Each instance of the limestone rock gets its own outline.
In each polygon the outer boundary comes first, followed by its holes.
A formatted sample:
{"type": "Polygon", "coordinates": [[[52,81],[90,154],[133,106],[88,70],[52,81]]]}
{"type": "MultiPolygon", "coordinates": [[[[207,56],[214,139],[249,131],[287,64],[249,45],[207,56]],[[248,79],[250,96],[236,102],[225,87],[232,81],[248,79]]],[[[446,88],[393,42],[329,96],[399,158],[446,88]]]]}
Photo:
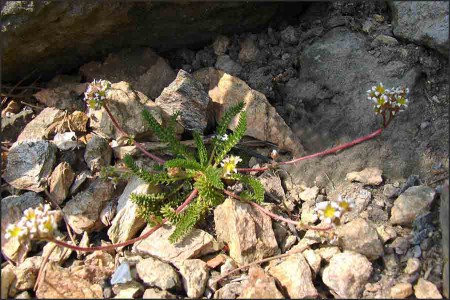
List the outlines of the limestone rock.
{"type": "Polygon", "coordinates": [[[308,249],[302,252],[302,253],[308,263],[310,267],[313,272],[312,274],[314,278],[318,273],[319,273],[321,265],[322,257],[311,249],[308,249]]]}
{"type": "Polygon", "coordinates": [[[11,293],[10,294],[10,290],[12,285],[15,280],[16,276],[15,278],[14,268],[13,266],[8,264],[8,265],[1,269],[1,297],[2,299],[6,299],[9,297],[13,297],[16,295],[11,293]]]}
{"type": "Polygon", "coordinates": [[[241,282],[233,282],[225,285],[221,288],[216,291],[214,295],[214,299],[233,299],[238,298],[238,297],[243,291],[243,283],[241,282]]]}
{"type": "Polygon", "coordinates": [[[173,115],[176,111],[180,111],[181,115],[178,120],[179,124],[187,130],[191,131],[196,130],[202,132],[204,131],[207,125],[207,116],[206,114],[210,100],[207,93],[203,89],[201,84],[188,73],[184,70],[180,70],[177,75],[175,80],[166,88],[162,92],[155,102],[167,115],[173,115]]]}
{"type": "Polygon", "coordinates": [[[87,280],[93,284],[99,284],[103,285],[105,280],[108,280],[114,272],[114,258],[111,254],[104,251],[95,251],[95,252],[88,254],[85,259],[84,262],[79,265],[73,264],[70,268],[71,274],[81,279],[87,280]]]}
{"type": "Polygon", "coordinates": [[[83,191],[74,196],[66,205],[63,209],[64,214],[67,216],[69,224],[77,234],[82,234],[85,230],[87,233],[101,229],[103,225],[99,219],[99,214],[106,203],[112,199],[113,187],[111,183],[98,179],[92,183],[86,191],[83,191]]]}
{"type": "Polygon", "coordinates": [[[69,190],[72,183],[75,177],[75,174],[70,166],[67,162],[62,162],[54,169],[52,174],[49,179],[50,193],[53,199],[56,203],[60,204],[66,199],[69,194],[69,190]]]}
{"type": "Polygon", "coordinates": [[[257,266],[252,266],[249,270],[249,279],[245,285],[243,286],[243,290],[239,297],[241,299],[283,299],[284,297],[277,288],[275,282],[274,278],[267,275],[261,267],[257,266]]]}
{"type": "Polygon", "coordinates": [[[186,293],[189,298],[200,298],[203,294],[205,292],[206,284],[209,278],[209,269],[206,264],[206,263],[199,259],[190,259],[177,263],[176,265],[182,277],[183,286],[186,293]]]}
{"type": "Polygon", "coordinates": [[[241,202],[228,198],[225,202],[217,207],[214,211],[214,216],[216,232],[218,241],[227,243],[230,250],[230,256],[240,265],[248,263],[277,254],[279,250],[272,227],[272,223],[270,217],[262,213],[246,203],[241,202]]]}
{"type": "Polygon", "coordinates": [[[394,205],[391,211],[391,216],[390,221],[392,224],[396,224],[408,226],[411,226],[416,217],[425,212],[429,210],[431,204],[436,194],[434,190],[426,186],[414,186],[409,188],[404,192],[394,201],[394,205]]]}
{"type": "Polygon", "coordinates": [[[382,171],[380,169],[376,168],[367,168],[359,172],[352,172],[347,174],[346,179],[350,181],[357,181],[362,183],[366,185],[379,185],[381,184],[383,180],[381,176],[382,175],[382,171]]]}
{"type": "Polygon", "coordinates": [[[142,297],[144,299],[176,299],[176,296],[166,291],[162,291],[156,288],[149,288],[147,289],[146,289],[142,297]]]}
{"type": "Polygon", "coordinates": [[[87,143],[84,155],[84,159],[88,166],[91,170],[96,172],[100,171],[102,167],[110,165],[111,161],[112,151],[107,141],[103,138],[94,134],[91,139],[87,143]]]}
{"type": "Polygon", "coordinates": [[[57,109],[66,110],[70,112],[76,111],[76,110],[80,111],[84,110],[84,103],[82,97],[81,97],[86,90],[87,86],[87,83],[67,83],[61,86],[54,88],[50,88],[41,90],[33,95],[39,102],[49,107],[56,107],[57,109]]]}
{"type": "Polygon", "coordinates": [[[414,292],[415,296],[419,299],[441,299],[442,297],[437,287],[431,282],[420,277],[417,283],[414,287],[414,292]]]}
{"type": "Polygon", "coordinates": [[[25,259],[25,261],[20,264],[15,268],[14,272],[16,276],[16,280],[14,284],[16,289],[20,291],[28,290],[33,288],[35,284],[40,267],[42,260],[42,256],[36,256],[25,259]]]}
{"type": "Polygon", "coordinates": [[[52,125],[64,118],[65,113],[61,110],[52,107],[48,107],[41,111],[24,129],[18,137],[17,141],[31,140],[40,139],[38,140],[47,139],[53,132],[52,125]]]}
{"type": "Polygon", "coordinates": [[[113,292],[117,295],[113,298],[115,299],[130,299],[138,297],[141,295],[144,288],[139,282],[135,281],[131,281],[124,284],[118,284],[113,287],[113,292]]]}
{"type": "MultiPolygon", "coordinates": [[[[180,241],[174,244],[170,243],[168,239],[175,229],[175,227],[167,225],[164,225],[151,235],[145,239],[134,244],[133,251],[143,254],[147,254],[167,262],[172,262],[181,261],[192,258],[196,258],[206,254],[214,252],[220,249],[219,245],[215,239],[208,233],[202,230],[195,229],[180,241]]],[[[147,225],[142,234],[148,231],[149,227],[147,225]]]]}
{"type": "Polygon", "coordinates": [[[265,191],[275,197],[276,197],[277,200],[282,201],[284,200],[286,196],[283,188],[281,180],[279,176],[273,175],[267,172],[267,173],[262,174],[259,178],[260,181],[264,187],[265,191]]]}
{"type": "Polygon", "coordinates": [[[3,178],[4,180],[17,189],[24,189],[39,192],[43,191],[56,160],[56,146],[46,141],[41,141],[26,141],[13,144],[9,151],[6,169],[3,178]]]}
{"type": "Polygon", "coordinates": [[[392,287],[391,286],[390,295],[393,299],[404,299],[408,297],[413,294],[413,288],[411,284],[409,283],[399,283],[392,287]]]}
{"type": "Polygon", "coordinates": [[[314,202],[319,193],[319,188],[315,186],[311,188],[306,188],[304,191],[299,194],[299,196],[302,201],[309,202],[314,202]]]}
{"type": "Polygon", "coordinates": [[[332,257],[328,266],[324,269],[322,277],[323,282],[330,288],[332,293],[335,297],[348,298],[360,298],[372,271],[372,264],[367,259],[367,258],[360,254],[352,251],[345,251],[345,252],[337,254],[332,257]]]}
{"type": "Polygon", "coordinates": [[[149,257],[138,262],[136,266],[137,273],[141,280],[147,285],[153,287],[157,287],[163,290],[176,290],[181,288],[181,283],[178,275],[175,269],[168,264],[153,258],[149,257]]]}
{"type": "Polygon", "coordinates": [[[393,227],[389,226],[379,225],[376,229],[379,237],[382,243],[384,244],[393,239],[396,238],[397,234],[393,227]]]}
{"type": "MultiPolygon", "coordinates": [[[[268,141],[278,145],[281,149],[291,151],[295,156],[304,154],[303,147],[298,139],[281,117],[271,105],[263,94],[250,88],[245,82],[222,71],[211,68],[206,68],[195,72],[193,76],[202,83],[212,100],[212,112],[215,112],[208,118],[211,120],[219,120],[227,109],[241,101],[245,102],[245,109],[247,113],[247,123],[252,125],[247,128],[246,135],[256,138],[263,141],[268,141]]],[[[237,119],[228,127],[233,130],[237,124],[237,119]]]]}
{"type": "MultiPolygon", "coordinates": [[[[56,246],[53,242],[49,242],[44,246],[42,256],[45,257],[49,253],[51,249],[55,248],[52,252],[49,257],[49,260],[53,261],[57,263],[62,263],[66,261],[71,255],[73,251],[74,250],[64,247],[56,246]]],[[[68,242],[71,243],[73,242],[68,242]]],[[[81,242],[80,245],[81,247],[81,242]]]]}

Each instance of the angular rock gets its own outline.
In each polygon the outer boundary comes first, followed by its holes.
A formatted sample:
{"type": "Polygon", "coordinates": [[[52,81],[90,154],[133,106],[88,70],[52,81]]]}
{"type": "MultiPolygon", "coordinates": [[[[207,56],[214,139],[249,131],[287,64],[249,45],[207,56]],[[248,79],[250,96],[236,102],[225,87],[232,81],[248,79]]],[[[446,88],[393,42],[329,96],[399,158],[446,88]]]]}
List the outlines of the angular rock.
{"type": "Polygon", "coordinates": [[[399,283],[392,287],[391,286],[390,295],[393,299],[404,299],[408,297],[413,294],[413,288],[411,284],[409,283],[399,283]]]}
{"type": "Polygon", "coordinates": [[[263,173],[259,178],[260,181],[264,187],[265,191],[275,197],[276,197],[277,200],[282,201],[284,200],[286,196],[284,191],[280,177],[269,173],[263,173]]]}
{"type": "Polygon", "coordinates": [[[73,264],[70,268],[71,274],[78,277],[78,278],[87,280],[93,284],[99,284],[103,285],[105,281],[110,278],[114,271],[114,257],[110,254],[104,251],[96,251],[88,255],[87,255],[84,261],[84,264],[80,263],[79,265],[73,264]]]}
{"type": "Polygon", "coordinates": [[[397,234],[393,227],[381,225],[376,228],[377,232],[382,243],[384,244],[389,241],[395,238],[396,238],[397,234]]]}
{"type": "Polygon", "coordinates": [[[111,226],[108,230],[108,235],[113,243],[119,243],[135,237],[137,233],[145,227],[146,222],[138,216],[138,207],[135,203],[131,201],[130,197],[132,193],[139,194],[155,193],[161,190],[157,187],[149,184],[134,176],[133,176],[128,183],[118,201],[117,208],[117,213],[112,222],[111,226]]]}
{"type": "Polygon", "coordinates": [[[314,202],[319,193],[319,188],[315,186],[311,188],[306,188],[304,191],[299,194],[299,196],[302,201],[309,202],[314,202]]]}
{"type": "Polygon", "coordinates": [[[206,262],[209,269],[214,269],[222,265],[226,262],[227,258],[227,256],[223,254],[220,254],[210,259],[206,262]]]}
{"type": "Polygon", "coordinates": [[[206,263],[199,259],[190,259],[177,263],[176,264],[182,277],[182,281],[184,289],[186,293],[189,298],[200,298],[203,294],[205,292],[206,284],[209,278],[209,269],[206,264],[206,263]]]}
{"type": "Polygon", "coordinates": [[[163,290],[176,290],[181,288],[181,283],[178,275],[174,268],[168,264],[153,258],[149,257],[138,262],[136,266],[136,270],[139,277],[146,285],[153,287],[157,287],[163,290]]]}
{"type": "Polygon", "coordinates": [[[381,34],[376,37],[372,43],[372,45],[377,46],[381,45],[394,46],[399,44],[398,40],[395,38],[387,35],[381,34]]]}
{"type": "Polygon", "coordinates": [[[62,120],[63,120],[65,113],[61,110],[52,107],[48,107],[41,111],[24,129],[18,137],[16,141],[33,140],[39,139],[37,140],[47,139],[54,131],[52,125],[62,120]]]}
{"type": "Polygon", "coordinates": [[[249,279],[245,285],[243,286],[243,290],[239,297],[241,299],[283,299],[284,297],[277,288],[275,283],[275,279],[265,274],[264,270],[258,266],[252,266],[249,270],[249,279]]]}
{"type": "Polygon", "coordinates": [[[365,168],[365,169],[359,172],[352,172],[347,174],[346,179],[353,182],[354,181],[360,182],[366,185],[380,185],[383,181],[382,176],[381,178],[382,172],[380,169],[376,168],[365,168]]]}
{"type": "Polygon", "coordinates": [[[286,290],[290,298],[312,298],[317,297],[318,293],[312,281],[312,274],[309,266],[304,256],[300,253],[296,253],[284,259],[270,262],[269,266],[268,273],[277,279],[286,290]]]}
{"type": "Polygon", "coordinates": [[[89,178],[93,176],[89,170],[85,170],[76,176],[76,177],[73,183],[70,188],[70,194],[73,195],[77,193],[86,181],[89,178]]]}
{"type": "Polygon", "coordinates": [[[216,69],[221,70],[231,75],[235,76],[239,76],[242,70],[242,66],[238,63],[234,61],[227,55],[220,55],[217,59],[215,64],[214,66],[216,69]]]}
{"type": "Polygon", "coordinates": [[[348,298],[360,298],[372,271],[372,264],[367,259],[367,258],[360,254],[352,251],[345,251],[345,252],[337,254],[332,257],[328,266],[324,269],[322,277],[323,282],[329,287],[331,292],[335,297],[348,298]]]}
{"type": "Polygon", "coordinates": [[[228,198],[225,202],[217,207],[214,211],[214,216],[217,238],[219,242],[225,242],[228,246],[230,250],[229,255],[233,259],[240,265],[248,263],[277,254],[279,250],[272,227],[272,223],[270,217],[262,213],[246,203],[241,202],[228,198]]]}
{"type": "Polygon", "coordinates": [[[120,284],[116,285],[113,288],[113,292],[117,295],[113,298],[118,299],[130,299],[139,297],[144,289],[144,288],[141,283],[140,283],[136,281],[132,281],[124,284],[120,284]]]}
{"type": "Polygon", "coordinates": [[[67,269],[59,267],[55,262],[49,262],[46,269],[45,276],[38,288],[35,295],[39,298],[56,298],[60,299],[81,298],[103,298],[102,287],[98,284],[93,284],[86,280],[78,277],[74,275],[67,269]]]}
{"type": "Polygon", "coordinates": [[[254,61],[258,58],[260,52],[259,51],[257,44],[255,40],[251,35],[243,40],[241,44],[241,48],[239,54],[239,60],[244,63],[248,63],[254,61]]]}
{"type": "Polygon", "coordinates": [[[207,93],[203,89],[202,85],[184,70],[180,70],[177,75],[175,80],[166,88],[162,92],[155,102],[167,115],[172,115],[177,111],[181,112],[178,122],[184,129],[191,131],[196,130],[202,132],[204,131],[207,125],[207,114],[206,114],[210,100],[207,93]]]}
{"type": "Polygon", "coordinates": [[[69,194],[69,190],[75,177],[75,174],[70,166],[67,162],[62,162],[54,169],[52,174],[49,179],[50,193],[53,199],[56,203],[60,204],[66,199],[69,194]]]}
{"type": "Polygon", "coordinates": [[[16,278],[16,280],[14,284],[16,289],[19,291],[23,291],[28,290],[33,288],[35,284],[40,267],[42,260],[42,256],[34,256],[27,259],[16,267],[14,271],[16,278]]]}
{"type": "Polygon", "coordinates": [[[413,2],[393,1],[388,3],[392,9],[393,25],[393,31],[394,35],[400,38],[438,50],[444,55],[448,55],[449,45],[449,27],[447,26],[449,18],[449,5],[445,2],[413,2]]]}
{"type": "Polygon", "coordinates": [[[226,36],[222,35],[218,35],[220,36],[217,36],[212,45],[214,52],[217,56],[220,56],[225,54],[230,43],[230,39],[226,36]]]}
{"type": "Polygon", "coordinates": [[[87,131],[86,128],[87,123],[89,119],[87,115],[84,112],[80,111],[74,111],[73,113],[68,116],[66,124],[67,127],[66,130],[77,132],[85,133],[87,131]]]}
{"type": "MultiPolygon", "coordinates": [[[[147,138],[153,140],[157,139],[142,116],[142,110],[147,109],[160,124],[162,120],[161,110],[157,105],[141,92],[133,89],[129,83],[122,81],[111,85],[111,91],[108,103],[108,107],[112,114],[117,120],[117,121],[129,135],[133,135],[137,138],[147,138]]],[[[122,135],[116,129],[103,107],[101,110],[89,110],[88,115],[90,119],[90,125],[93,129],[98,131],[106,136],[117,140],[122,135]]]]}
{"type": "Polygon", "coordinates": [[[313,272],[312,274],[314,278],[318,273],[319,273],[321,265],[322,257],[311,249],[308,249],[302,252],[302,253],[308,263],[310,267],[313,272]]]}
{"type": "Polygon", "coordinates": [[[378,234],[375,228],[365,220],[361,218],[358,218],[348,223],[341,226],[339,226],[336,232],[340,239],[340,243],[343,250],[351,250],[366,256],[370,260],[374,260],[380,257],[384,253],[383,246],[382,242],[378,239],[378,234]]]}
{"type": "Polygon", "coordinates": [[[165,60],[159,56],[149,48],[140,48],[136,49],[126,49],[116,53],[110,53],[103,63],[97,62],[91,62],[80,67],[80,73],[85,76],[87,81],[92,81],[95,79],[100,79],[108,80],[114,83],[121,81],[125,81],[130,83],[134,89],[143,93],[151,99],[156,99],[165,87],[169,85],[175,78],[176,74],[165,60]]]}
{"type": "Polygon", "coordinates": [[[394,205],[391,210],[391,215],[390,220],[391,224],[396,224],[400,225],[411,226],[416,217],[423,213],[427,212],[429,210],[430,206],[434,199],[436,194],[434,190],[426,186],[414,186],[409,188],[404,192],[394,201],[394,205]]]}
{"type": "Polygon", "coordinates": [[[166,291],[162,291],[156,288],[149,288],[147,289],[146,289],[142,297],[144,299],[176,299],[176,296],[166,291]]]}
{"type": "Polygon", "coordinates": [[[76,111],[76,110],[80,111],[84,110],[84,105],[83,99],[79,96],[83,95],[87,87],[87,83],[67,83],[63,85],[55,88],[50,88],[41,90],[33,95],[39,102],[49,107],[56,107],[57,109],[66,110],[70,112],[76,111]]]}
{"type": "MultiPolygon", "coordinates": [[[[71,255],[73,251],[74,250],[64,247],[56,246],[53,242],[49,242],[44,246],[42,256],[45,257],[55,246],[55,248],[51,253],[48,259],[57,263],[62,263],[66,261],[71,255]]],[[[73,242],[69,242],[70,244],[73,242]]],[[[81,247],[81,243],[80,241],[80,245],[81,247]]]]}
{"type": "Polygon", "coordinates": [[[31,110],[24,110],[16,114],[10,116],[2,117],[1,130],[2,140],[8,142],[16,142],[17,138],[22,131],[28,123],[30,123],[35,113],[31,110]]]}
{"type": "MultiPolygon", "coordinates": [[[[268,141],[278,145],[280,149],[291,151],[295,155],[300,155],[304,154],[303,147],[298,139],[281,117],[271,105],[263,94],[250,88],[245,82],[222,71],[211,68],[206,68],[195,72],[193,76],[202,83],[212,100],[212,110],[213,114],[209,116],[209,120],[220,120],[227,109],[241,101],[245,102],[245,110],[247,113],[247,123],[252,125],[247,127],[246,135],[256,138],[263,141],[268,141]]],[[[229,129],[233,130],[237,124],[236,118],[230,125],[229,129]]]]}
{"type": "Polygon", "coordinates": [[[113,187],[111,183],[98,179],[92,183],[87,190],[81,192],[76,195],[69,201],[67,203],[63,209],[64,213],[67,217],[69,224],[77,234],[81,234],[85,231],[89,233],[100,229],[104,226],[99,219],[99,215],[104,206],[110,201],[113,193],[113,187]]]}
{"type": "Polygon", "coordinates": [[[292,26],[288,26],[287,28],[280,32],[280,36],[282,41],[288,44],[294,45],[299,42],[299,37],[294,27],[292,26]]]}
{"type": "Polygon", "coordinates": [[[214,299],[236,299],[243,291],[243,282],[233,282],[225,285],[214,293],[214,299]]]}
{"type": "Polygon", "coordinates": [[[419,299],[442,299],[442,297],[436,285],[429,281],[422,278],[419,278],[418,282],[417,283],[414,287],[414,292],[415,296],[419,299]]]}
{"type": "Polygon", "coordinates": [[[15,299],[32,299],[32,298],[29,292],[27,291],[25,291],[21,293],[16,296],[15,299]]]}
{"type": "Polygon", "coordinates": [[[2,299],[6,299],[9,297],[13,297],[16,295],[10,292],[11,287],[16,277],[15,278],[14,268],[13,266],[8,264],[8,265],[1,269],[1,297],[2,299]]]}
{"type": "Polygon", "coordinates": [[[46,141],[41,141],[26,141],[13,144],[8,153],[6,170],[3,177],[4,180],[17,189],[24,189],[39,192],[44,190],[56,159],[56,146],[46,141]]]}
{"type": "Polygon", "coordinates": [[[109,166],[111,162],[112,150],[109,146],[108,142],[103,138],[94,134],[91,139],[87,143],[84,155],[84,159],[88,166],[92,171],[96,172],[100,171],[103,166],[109,166]]]}
{"type": "MultiPolygon", "coordinates": [[[[184,239],[179,242],[173,244],[169,242],[168,237],[172,234],[176,227],[164,225],[147,238],[134,244],[133,249],[134,252],[143,254],[147,254],[167,262],[174,262],[181,261],[192,258],[196,258],[206,254],[218,251],[220,248],[216,240],[208,233],[202,230],[196,229],[192,230],[184,239]]],[[[149,227],[147,225],[142,234],[148,231],[149,227]]]]}

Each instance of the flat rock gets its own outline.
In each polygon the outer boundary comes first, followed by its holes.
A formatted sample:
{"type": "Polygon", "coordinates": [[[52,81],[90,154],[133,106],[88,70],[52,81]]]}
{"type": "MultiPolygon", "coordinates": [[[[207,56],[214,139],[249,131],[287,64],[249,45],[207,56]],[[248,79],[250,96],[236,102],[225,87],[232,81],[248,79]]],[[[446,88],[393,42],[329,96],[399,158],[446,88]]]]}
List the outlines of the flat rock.
{"type": "Polygon", "coordinates": [[[83,95],[87,87],[87,83],[67,83],[55,88],[50,88],[41,90],[33,95],[39,102],[49,107],[55,107],[62,110],[66,110],[70,112],[76,111],[76,110],[80,111],[84,110],[84,103],[81,96],[83,95]]]}
{"type": "Polygon", "coordinates": [[[340,244],[343,250],[351,250],[358,253],[364,255],[371,260],[374,260],[380,257],[384,252],[382,243],[379,239],[378,234],[375,228],[365,220],[361,218],[358,218],[354,220],[337,228],[336,232],[340,240],[340,244]]]}
{"type": "Polygon", "coordinates": [[[40,192],[44,190],[51,172],[56,160],[56,146],[46,141],[38,141],[26,141],[15,143],[13,144],[8,153],[7,164],[3,179],[15,188],[40,192]]]}
{"type": "Polygon", "coordinates": [[[286,290],[290,298],[312,298],[317,297],[318,293],[312,281],[312,274],[309,265],[304,257],[300,252],[295,254],[291,255],[284,259],[280,259],[275,261],[271,261],[268,268],[268,273],[277,279],[286,290]]]}
{"type": "Polygon", "coordinates": [[[133,176],[128,183],[118,201],[117,208],[117,213],[112,222],[111,226],[108,230],[108,235],[113,243],[120,243],[135,237],[139,231],[145,227],[146,223],[143,219],[138,216],[138,206],[130,200],[131,193],[139,194],[143,194],[159,192],[159,188],[151,185],[134,176],[133,176]]]}
{"type": "Polygon", "coordinates": [[[196,130],[202,132],[204,131],[207,125],[207,111],[210,100],[207,93],[203,89],[202,85],[190,74],[183,70],[179,70],[175,80],[166,88],[162,92],[155,102],[167,115],[173,115],[175,112],[180,111],[181,115],[178,120],[178,123],[187,130],[191,131],[196,130]]]}
{"type": "Polygon", "coordinates": [[[95,79],[102,79],[114,82],[125,81],[130,83],[134,89],[143,93],[148,97],[155,100],[166,86],[167,86],[175,79],[176,75],[166,60],[159,56],[149,48],[139,48],[137,49],[126,49],[116,53],[110,53],[103,63],[93,61],[80,67],[80,73],[86,77],[87,81],[92,81],[95,79]]]}
{"type": "Polygon", "coordinates": [[[272,227],[272,222],[270,217],[253,208],[251,205],[228,198],[225,202],[217,207],[214,211],[214,216],[217,238],[219,242],[225,242],[228,246],[230,250],[229,255],[234,260],[240,265],[248,263],[277,254],[279,250],[272,227]]]}
{"type": "Polygon", "coordinates": [[[186,293],[189,298],[200,298],[205,291],[206,285],[209,278],[209,269],[204,261],[197,259],[189,259],[184,261],[176,263],[177,268],[178,268],[181,275],[182,279],[183,286],[186,293]]]}
{"type": "Polygon", "coordinates": [[[414,186],[409,188],[404,192],[394,201],[394,205],[391,210],[391,215],[390,220],[391,224],[396,224],[400,225],[411,226],[416,217],[426,212],[430,209],[430,206],[434,199],[436,194],[433,189],[426,186],[414,186]]]}
{"type": "Polygon", "coordinates": [[[88,189],[77,194],[70,200],[67,203],[63,209],[64,214],[67,216],[69,224],[77,234],[82,234],[84,231],[89,232],[100,230],[104,226],[99,219],[100,212],[111,198],[113,193],[113,187],[111,183],[97,179],[88,188],[88,189]]]}
{"type": "Polygon", "coordinates": [[[93,135],[87,143],[84,155],[84,159],[89,168],[93,171],[96,172],[100,171],[103,166],[109,166],[111,162],[112,150],[109,145],[108,141],[101,137],[97,135],[93,135]]]}
{"type": "Polygon", "coordinates": [[[404,299],[408,297],[413,294],[413,288],[411,284],[409,283],[399,283],[390,288],[392,289],[390,291],[390,296],[394,299],[404,299]]]}
{"type": "Polygon", "coordinates": [[[329,287],[331,292],[335,297],[348,298],[360,298],[372,271],[372,265],[366,257],[358,253],[351,251],[345,251],[345,252],[337,254],[332,257],[328,266],[324,269],[322,277],[323,282],[329,287]]]}
{"type": "Polygon", "coordinates": [[[353,182],[354,181],[360,182],[366,185],[380,185],[383,181],[381,174],[382,176],[382,171],[378,168],[367,168],[359,172],[352,172],[347,174],[346,179],[353,182]]]}
{"type": "Polygon", "coordinates": [[[139,277],[146,285],[153,287],[157,287],[163,290],[176,290],[181,288],[181,284],[180,279],[177,273],[174,268],[167,263],[165,263],[157,259],[149,257],[138,262],[136,266],[136,270],[139,277]]]}
{"type": "Polygon", "coordinates": [[[267,275],[261,267],[257,266],[252,266],[249,270],[249,278],[247,282],[243,287],[243,290],[239,297],[241,299],[284,299],[284,297],[278,289],[277,289],[274,278],[267,275]]]}
{"type": "Polygon", "coordinates": [[[149,288],[147,289],[146,289],[142,297],[144,299],[176,299],[176,296],[166,291],[162,291],[156,288],[149,288]]]}
{"type": "Polygon", "coordinates": [[[33,140],[39,140],[48,139],[49,135],[53,133],[52,125],[57,122],[63,120],[65,114],[64,111],[52,107],[48,107],[43,110],[26,126],[18,137],[16,141],[33,140]]]}
{"type": "MultiPolygon", "coordinates": [[[[194,229],[179,242],[171,244],[168,239],[175,229],[175,227],[168,225],[164,225],[151,235],[145,239],[134,244],[133,251],[137,253],[150,255],[167,262],[174,262],[181,261],[192,258],[196,258],[206,254],[218,251],[220,248],[216,240],[208,233],[199,229],[194,229]]],[[[148,225],[144,230],[142,234],[145,234],[150,228],[148,225]]]]}
{"type": "Polygon", "coordinates": [[[138,282],[133,280],[124,284],[118,284],[113,287],[113,292],[117,295],[113,298],[116,299],[129,299],[139,297],[139,295],[142,295],[142,290],[143,292],[144,288],[141,283],[138,282]]]}
{"type": "MultiPolygon", "coordinates": [[[[241,101],[245,101],[245,110],[247,113],[247,123],[252,125],[247,127],[246,135],[256,138],[263,141],[268,141],[278,145],[281,149],[290,151],[295,155],[300,155],[304,154],[303,147],[298,139],[293,133],[289,127],[268,101],[264,94],[250,88],[245,82],[222,71],[212,68],[207,68],[196,71],[193,76],[203,84],[213,102],[211,113],[209,120],[220,120],[227,109],[241,101]]],[[[233,130],[237,124],[237,117],[230,125],[229,129],[233,130]]]]}
{"type": "Polygon", "coordinates": [[[67,162],[62,162],[54,169],[52,174],[49,179],[50,193],[53,199],[56,203],[60,204],[66,199],[69,194],[69,190],[75,177],[75,174],[70,166],[67,162]]]}
{"type": "Polygon", "coordinates": [[[440,293],[436,285],[429,281],[422,278],[419,278],[419,279],[417,283],[414,287],[414,292],[415,296],[419,299],[442,299],[442,295],[440,293]]]}

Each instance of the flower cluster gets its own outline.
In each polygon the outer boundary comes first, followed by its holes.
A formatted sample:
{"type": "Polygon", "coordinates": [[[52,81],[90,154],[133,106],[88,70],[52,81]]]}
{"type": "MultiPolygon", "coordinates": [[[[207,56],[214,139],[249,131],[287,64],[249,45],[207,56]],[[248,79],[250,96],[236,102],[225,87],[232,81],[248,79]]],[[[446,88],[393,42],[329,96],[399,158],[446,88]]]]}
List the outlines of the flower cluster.
{"type": "Polygon", "coordinates": [[[400,87],[389,89],[385,88],[382,83],[381,83],[376,86],[374,86],[369,90],[367,92],[368,100],[374,103],[374,109],[376,114],[383,114],[386,112],[390,112],[394,115],[399,112],[403,111],[407,108],[408,104],[408,99],[406,98],[409,93],[409,88],[398,88],[400,87]]]}
{"type": "Polygon", "coordinates": [[[84,99],[87,103],[90,109],[100,109],[102,106],[110,91],[111,86],[111,82],[110,82],[106,80],[100,80],[96,81],[94,78],[94,81],[88,85],[86,92],[83,94],[85,95],[84,99]]]}
{"type": "Polygon", "coordinates": [[[222,136],[223,135],[218,135],[216,138],[221,141],[226,141],[228,140],[228,136],[229,135],[225,134],[222,136]]]}
{"type": "Polygon", "coordinates": [[[237,173],[237,169],[236,168],[238,163],[242,161],[242,160],[240,157],[231,155],[232,156],[227,157],[222,161],[221,166],[223,167],[224,175],[227,176],[232,174],[230,173],[237,173]]]}
{"type": "Polygon", "coordinates": [[[31,241],[32,239],[39,238],[51,237],[53,233],[57,226],[55,211],[50,211],[50,207],[47,203],[43,206],[42,204],[35,208],[29,208],[24,211],[24,216],[15,224],[9,224],[6,229],[5,237],[6,239],[17,238],[21,241],[31,241]]]}
{"type": "Polygon", "coordinates": [[[338,223],[343,214],[350,211],[354,208],[355,204],[353,199],[349,198],[343,198],[339,195],[337,200],[333,201],[329,201],[321,202],[316,205],[315,211],[319,218],[321,220],[328,224],[334,223],[338,223]]]}

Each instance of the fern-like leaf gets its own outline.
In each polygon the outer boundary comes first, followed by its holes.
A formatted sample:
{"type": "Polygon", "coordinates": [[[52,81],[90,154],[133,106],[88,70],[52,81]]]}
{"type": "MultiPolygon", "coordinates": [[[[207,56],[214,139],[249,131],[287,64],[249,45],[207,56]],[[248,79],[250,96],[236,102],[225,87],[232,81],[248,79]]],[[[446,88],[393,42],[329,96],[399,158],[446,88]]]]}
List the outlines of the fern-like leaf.
{"type": "Polygon", "coordinates": [[[245,133],[247,125],[246,114],[247,113],[243,111],[240,115],[239,121],[234,131],[228,138],[226,141],[220,144],[217,149],[217,153],[215,161],[215,165],[219,164],[225,157],[232,148],[241,140],[245,133]]]}
{"type": "Polygon", "coordinates": [[[165,166],[169,168],[175,168],[175,167],[187,169],[197,170],[201,170],[202,168],[202,166],[196,161],[192,160],[188,160],[180,158],[174,158],[176,159],[169,160],[165,162],[165,166]]]}
{"type": "Polygon", "coordinates": [[[244,106],[244,102],[242,101],[229,108],[224,114],[222,118],[218,122],[217,131],[217,135],[221,136],[225,134],[228,127],[231,122],[236,115],[243,110],[244,106]]]}
{"type": "Polygon", "coordinates": [[[208,154],[205,145],[201,136],[197,131],[194,131],[193,134],[194,139],[196,146],[199,158],[200,164],[204,167],[208,160],[208,154]]]}
{"type": "Polygon", "coordinates": [[[187,207],[185,211],[181,212],[178,216],[179,218],[176,224],[176,227],[173,233],[169,237],[169,241],[172,243],[178,242],[180,240],[192,230],[197,222],[201,219],[206,211],[207,211],[198,198],[197,201],[193,202],[187,207]]]}
{"type": "Polygon", "coordinates": [[[152,173],[144,169],[138,167],[131,156],[127,154],[124,158],[125,165],[128,167],[133,174],[141,179],[146,182],[152,184],[156,185],[161,184],[168,184],[173,183],[183,178],[171,177],[166,173],[165,172],[153,173],[152,173]]]}

